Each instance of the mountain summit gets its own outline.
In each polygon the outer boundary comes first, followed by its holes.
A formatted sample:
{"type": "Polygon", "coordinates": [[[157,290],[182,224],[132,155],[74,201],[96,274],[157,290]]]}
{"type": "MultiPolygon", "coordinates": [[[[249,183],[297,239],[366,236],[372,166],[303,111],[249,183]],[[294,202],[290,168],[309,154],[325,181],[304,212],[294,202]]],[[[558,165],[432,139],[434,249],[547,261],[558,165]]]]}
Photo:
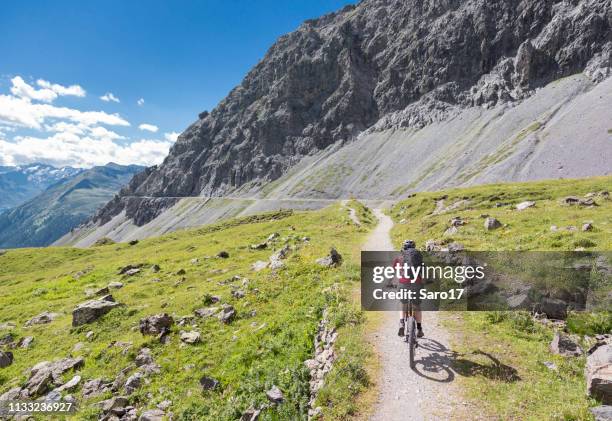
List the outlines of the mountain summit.
{"type": "Polygon", "coordinates": [[[198,119],[180,135],[164,162],[137,175],[98,215],[95,223],[104,224],[123,211],[140,226],[150,221],[183,196],[346,197],[350,195],[380,199],[401,196],[412,190],[494,181],[595,175],[606,173],[605,156],[611,157],[608,127],[602,122],[612,89],[609,82],[612,46],[612,11],[609,1],[473,0],[431,0],[427,1],[365,0],[356,5],[303,23],[296,31],[279,38],[262,59],[212,112],[202,112],[198,119]],[[586,119],[592,127],[591,148],[578,147],[584,139],[568,138],[586,119]],[[592,152],[589,168],[571,163],[592,152]],[[578,109],[587,103],[591,104],[580,122],[574,120],[578,109]],[[545,137],[550,143],[539,147],[545,137]],[[551,144],[551,139],[567,147],[551,144]]]}

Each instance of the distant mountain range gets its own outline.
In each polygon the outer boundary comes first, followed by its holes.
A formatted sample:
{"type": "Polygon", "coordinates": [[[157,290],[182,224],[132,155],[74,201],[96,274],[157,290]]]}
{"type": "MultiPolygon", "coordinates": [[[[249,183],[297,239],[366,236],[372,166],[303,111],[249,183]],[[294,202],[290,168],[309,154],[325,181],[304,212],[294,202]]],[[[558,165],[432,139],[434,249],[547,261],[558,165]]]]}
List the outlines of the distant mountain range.
{"type": "Polygon", "coordinates": [[[12,208],[18,206],[39,194],[51,185],[63,180],[70,179],[85,170],[66,166],[59,168],[47,164],[37,163],[18,166],[0,166],[0,211],[12,208]]]}
{"type": "Polygon", "coordinates": [[[8,248],[36,246],[47,246],[92,216],[98,208],[110,200],[133,176],[145,168],[137,165],[124,166],[110,163],[104,166],[100,166],[85,170],[81,170],[68,167],[58,168],[40,164],[21,167],[0,167],[0,176],[4,182],[0,195],[4,205],[15,202],[6,197],[11,194],[19,194],[23,197],[29,196],[26,202],[0,213],[0,247],[8,248]]]}

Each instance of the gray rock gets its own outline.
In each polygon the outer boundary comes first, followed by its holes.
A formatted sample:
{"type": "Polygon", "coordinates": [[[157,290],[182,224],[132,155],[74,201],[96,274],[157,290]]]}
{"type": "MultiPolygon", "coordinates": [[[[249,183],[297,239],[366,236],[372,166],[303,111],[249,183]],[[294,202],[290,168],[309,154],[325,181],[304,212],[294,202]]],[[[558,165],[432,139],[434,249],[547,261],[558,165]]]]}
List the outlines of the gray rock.
{"type": "Polygon", "coordinates": [[[180,334],[180,340],[185,343],[190,344],[194,344],[200,342],[201,338],[201,336],[200,332],[195,331],[191,331],[187,332],[181,331],[180,334]]]}
{"type": "Polygon", "coordinates": [[[581,347],[568,336],[560,333],[559,332],[555,332],[553,339],[550,344],[549,348],[552,353],[565,356],[580,356],[584,353],[581,347]]]}
{"type": "Polygon", "coordinates": [[[501,227],[503,225],[495,218],[491,217],[487,217],[484,222],[484,228],[487,230],[494,230],[501,227]]]}
{"type": "Polygon", "coordinates": [[[592,231],[593,229],[593,225],[590,223],[586,223],[582,225],[582,231],[592,231]]]}
{"type": "Polygon", "coordinates": [[[233,306],[229,305],[224,305],[221,312],[220,312],[218,317],[223,323],[228,324],[232,322],[236,315],[236,312],[233,306]]]}
{"type": "Polygon", "coordinates": [[[112,282],[108,284],[108,288],[117,289],[119,289],[123,287],[124,286],[123,283],[119,282],[112,282]]]}
{"type": "Polygon", "coordinates": [[[4,346],[11,345],[13,344],[15,339],[13,333],[8,333],[0,337],[0,346],[4,346]]]}
{"type": "Polygon", "coordinates": [[[594,407],[589,409],[592,414],[593,414],[595,421],[612,421],[612,406],[610,405],[601,405],[603,406],[594,407]]]}
{"type": "Polygon", "coordinates": [[[266,392],[266,395],[269,401],[273,403],[282,403],[284,400],[284,396],[282,392],[277,386],[273,385],[271,389],[266,392]]]}
{"type": "Polygon", "coordinates": [[[320,266],[329,267],[335,267],[341,265],[342,261],[342,256],[337,252],[335,248],[331,248],[328,256],[316,260],[316,263],[320,265],[320,266]]]}
{"type": "Polygon", "coordinates": [[[19,400],[22,389],[20,387],[16,387],[9,390],[0,396],[0,401],[19,400]]]}
{"type": "Polygon", "coordinates": [[[112,382],[98,378],[87,381],[83,384],[82,391],[82,395],[84,399],[88,399],[102,394],[110,390],[112,386],[112,382]]]}
{"type": "Polygon", "coordinates": [[[67,391],[71,391],[75,389],[77,387],[81,380],[81,376],[77,375],[76,374],[73,378],[66,383],[54,390],[56,390],[60,392],[67,391]]]}
{"type": "Polygon", "coordinates": [[[543,364],[546,367],[550,370],[553,371],[558,371],[558,368],[556,364],[552,362],[546,361],[544,361],[543,364]]]}
{"type": "Polygon", "coordinates": [[[98,319],[120,305],[119,303],[115,302],[111,295],[107,295],[97,300],[91,300],[80,304],[72,311],[72,326],[76,327],[85,324],[91,323],[98,319]]]}
{"type": "Polygon", "coordinates": [[[223,258],[225,259],[230,257],[229,253],[226,251],[220,251],[217,255],[218,258],[223,258]]]}
{"type": "Polygon", "coordinates": [[[138,268],[128,269],[124,274],[126,276],[133,276],[137,274],[142,270],[138,268]]]}
{"type": "Polygon", "coordinates": [[[535,201],[525,201],[516,205],[516,209],[519,210],[524,210],[528,208],[534,207],[536,203],[535,201]]]}
{"type": "Polygon", "coordinates": [[[524,310],[530,309],[531,301],[529,298],[528,294],[524,293],[520,293],[507,298],[507,302],[510,309],[526,309],[524,310]]]}
{"type": "Polygon", "coordinates": [[[546,314],[548,318],[555,319],[564,320],[567,316],[567,303],[558,299],[543,297],[536,305],[538,312],[546,314]]]}
{"type": "Polygon", "coordinates": [[[139,326],[140,332],[144,335],[159,335],[167,332],[174,323],[174,319],[166,313],[154,315],[141,319],[139,326]]]}
{"type": "Polygon", "coordinates": [[[459,252],[465,250],[465,249],[464,245],[458,242],[453,242],[448,245],[448,250],[450,253],[454,253],[459,252]]]}
{"type": "Polygon", "coordinates": [[[14,359],[12,352],[4,351],[0,351],[0,368],[5,368],[9,366],[13,363],[13,357],[14,359]]]}
{"type": "Polygon", "coordinates": [[[100,403],[102,411],[106,414],[113,414],[121,416],[126,412],[125,409],[129,401],[127,397],[121,396],[115,396],[111,398],[100,403]]]}
{"type": "Polygon", "coordinates": [[[34,317],[25,323],[25,326],[29,327],[30,326],[49,323],[56,319],[59,315],[56,313],[46,312],[44,312],[34,317]]]}
{"type": "Polygon", "coordinates": [[[262,250],[267,248],[268,247],[268,243],[266,242],[261,242],[263,243],[259,243],[250,245],[250,248],[254,250],[262,250]]]}
{"type": "Polygon", "coordinates": [[[144,411],[138,419],[140,421],[164,421],[165,413],[163,410],[159,409],[152,409],[144,411]]]}
{"type": "Polygon", "coordinates": [[[219,385],[219,382],[215,379],[210,377],[204,376],[200,379],[200,384],[203,390],[212,390],[216,389],[219,385]]]}
{"type": "Polygon", "coordinates": [[[591,354],[587,358],[585,369],[585,374],[587,386],[587,394],[598,399],[605,405],[612,405],[612,344],[605,343],[601,345],[591,354]]]}
{"type": "MultiPolygon", "coordinates": [[[[119,269],[118,274],[121,275],[132,275],[139,272],[130,272],[140,268],[144,266],[144,264],[140,263],[136,264],[131,264],[123,267],[119,269]]],[[[156,267],[159,269],[159,266],[153,264],[153,268],[156,267]]]]}
{"type": "Polygon", "coordinates": [[[268,267],[269,263],[269,262],[259,260],[254,263],[253,264],[251,267],[253,271],[257,272],[262,270],[268,267]]]}
{"type": "Polygon", "coordinates": [[[457,227],[456,226],[452,226],[447,229],[446,230],[443,235],[446,236],[452,236],[458,233],[459,231],[457,227]]]}
{"type": "Polygon", "coordinates": [[[28,391],[30,396],[40,396],[49,390],[53,385],[58,386],[62,385],[61,375],[70,370],[75,370],[81,368],[84,364],[84,359],[80,357],[78,358],[66,358],[52,362],[45,361],[37,364],[30,369],[30,374],[25,386],[28,391]]]}
{"type": "Polygon", "coordinates": [[[172,401],[168,400],[164,400],[157,405],[157,408],[163,410],[161,411],[165,411],[168,409],[172,406],[172,401]]]}
{"type": "Polygon", "coordinates": [[[56,389],[50,392],[44,397],[44,401],[47,402],[58,402],[61,400],[62,396],[60,391],[56,389]]]}
{"type": "Polygon", "coordinates": [[[232,296],[237,299],[240,299],[245,297],[245,292],[241,290],[236,290],[232,291],[232,296]]]}
{"type": "Polygon", "coordinates": [[[195,312],[196,316],[204,318],[213,316],[214,315],[219,311],[219,307],[211,307],[207,308],[201,308],[194,311],[195,312]]]}
{"type": "Polygon", "coordinates": [[[251,408],[247,409],[241,416],[240,421],[255,421],[259,420],[260,410],[251,407],[251,408]]]}
{"type": "Polygon", "coordinates": [[[131,395],[131,394],[142,386],[143,379],[143,375],[139,372],[135,372],[134,374],[129,377],[128,378],[125,383],[124,388],[126,395],[131,395]]]}

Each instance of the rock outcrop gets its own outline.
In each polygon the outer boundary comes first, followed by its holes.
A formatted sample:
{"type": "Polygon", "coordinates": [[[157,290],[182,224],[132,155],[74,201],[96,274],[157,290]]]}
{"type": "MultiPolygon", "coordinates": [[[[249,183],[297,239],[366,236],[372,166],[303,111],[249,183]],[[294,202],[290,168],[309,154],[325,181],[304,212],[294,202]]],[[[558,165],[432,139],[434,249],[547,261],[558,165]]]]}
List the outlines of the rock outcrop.
{"type": "Polygon", "coordinates": [[[279,38],[260,61],[214,110],[200,114],[198,119],[181,134],[164,162],[135,175],[129,184],[95,216],[94,222],[104,224],[123,211],[138,226],[142,226],[184,196],[220,196],[239,188],[243,191],[256,190],[262,185],[278,178],[303,158],[330,147],[344,145],[363,133],[398,128],[419,128],[451,117],[467,107],[488,107],[522,100],[547,83],[582,71],[595,83],[610,75],[612,12],[607,0],[568,1],[512,0],[493,2],[482,0],[443,1],[437,0],[365,0],[334,13],[306,21],[295,31],[279,38]]]}

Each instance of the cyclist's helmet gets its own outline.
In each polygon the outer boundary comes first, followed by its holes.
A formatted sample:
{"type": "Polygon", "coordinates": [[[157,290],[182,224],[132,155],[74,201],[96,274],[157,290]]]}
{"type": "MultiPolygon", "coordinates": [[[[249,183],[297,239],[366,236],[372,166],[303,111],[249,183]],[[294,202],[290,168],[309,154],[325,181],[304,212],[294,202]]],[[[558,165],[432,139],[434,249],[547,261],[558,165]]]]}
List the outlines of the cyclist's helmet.
{"type": "Polygon", "coordinates": [[[402,250],[406,250],[408,249],[415,248],[416,246],[414,241],[412,240],[405,240],[402,245],[402,250]]]}

